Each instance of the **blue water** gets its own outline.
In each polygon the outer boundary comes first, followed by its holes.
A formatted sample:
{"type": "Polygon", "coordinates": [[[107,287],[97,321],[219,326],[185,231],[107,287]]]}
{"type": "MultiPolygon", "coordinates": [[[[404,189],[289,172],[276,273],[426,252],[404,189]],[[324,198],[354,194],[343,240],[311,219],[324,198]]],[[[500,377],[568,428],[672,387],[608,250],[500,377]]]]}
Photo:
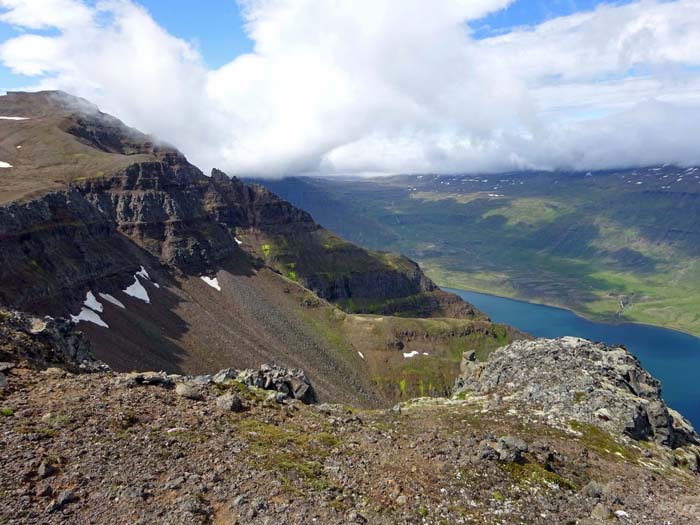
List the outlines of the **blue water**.
{"type": "Polygon", "coordinates": [[[589,321],[567,310],[479,293],[454,289],[446,289],[457,294],[487,314],[495,322],[508,324],[537,337],[553,338],[567,335],[580,337],[609,344],[622,344],[636,356],[650,373],[662,382],[662,395],[669,405],[680,412],[693,423],[696,429],[700,429],[700,339],[680,332],[648,325],[626,323],[612,324],[589,321]]]}

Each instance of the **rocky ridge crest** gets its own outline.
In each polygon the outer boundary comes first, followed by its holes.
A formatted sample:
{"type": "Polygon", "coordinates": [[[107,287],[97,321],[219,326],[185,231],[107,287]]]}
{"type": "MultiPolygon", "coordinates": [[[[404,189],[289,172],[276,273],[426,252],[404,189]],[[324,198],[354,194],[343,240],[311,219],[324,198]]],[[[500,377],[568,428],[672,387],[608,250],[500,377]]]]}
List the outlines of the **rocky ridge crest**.
{"type": "Polygon", "coordinates": [[[486,362],[475,362],[473,351],[465,353],[461,367],[462,372],[456,381],[455,392],[463,395],[492,396],[497,402],[518,403],[538,412],[551,421],[565,422],[573,420],[586,424],[593,424],[615,434],[624,434],[635,440],[651,440],[671,448],[700,444],[698,436],[689,422],[680,414],[666,405],[661,396],[661,383],[642,368],[638,359],[622,346],[610,346],[572,337],[550,340],[517,341],[493,352],[486,362]]]}

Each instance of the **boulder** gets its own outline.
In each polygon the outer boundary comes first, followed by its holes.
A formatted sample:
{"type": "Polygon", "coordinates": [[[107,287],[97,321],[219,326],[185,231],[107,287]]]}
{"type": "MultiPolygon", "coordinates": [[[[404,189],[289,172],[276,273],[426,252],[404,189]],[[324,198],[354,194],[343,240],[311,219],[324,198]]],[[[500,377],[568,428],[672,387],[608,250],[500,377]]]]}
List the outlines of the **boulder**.
{"type": "Polygon", "coordinates": [[[273,390],[282,393],[291,398],[299,400],[306,404],[312,404],[317,402],[317,398],[314,390],[309,380],[302,370],[285,368],[275,365],[266,365],[261,366],[259,370],[245,370],[238,374],[237,380],[246,385],[266,390],[273,390]]]}
{"type": "Polygon", "coordinates": [[[216,404],[218,408],[224,411],[233,412],[242,412],[245,408],[244,404],[241,399],[237,396],[233,394],[226,394],[221,396],[216,399],[216,404]]]}
{"type": "Polygon", "coordinates": [[[178,383],[175,388],[176,395],[189,399],[194,400],[201,400],[203,397],[202,389],[198,385],[191,383],[184,383],[178,383]]]}

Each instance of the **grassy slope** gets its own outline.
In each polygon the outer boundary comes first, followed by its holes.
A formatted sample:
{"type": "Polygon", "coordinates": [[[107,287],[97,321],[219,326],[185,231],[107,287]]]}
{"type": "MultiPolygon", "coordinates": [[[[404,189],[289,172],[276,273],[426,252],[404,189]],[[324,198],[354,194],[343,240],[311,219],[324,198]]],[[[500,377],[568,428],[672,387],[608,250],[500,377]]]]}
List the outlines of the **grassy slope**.
{"type": "Polygon", "coordinates": [[[698,236],[700,232],[700,185],[697,173],[679,175],[680,169],[671,167],[660,170],[645,170],[595,174],[592,178],[574,174],[509,176],[487,176],[474,182],[458,177],[401,177],[369,181],[310,180],[300,190],[291,185],[271,184],[271,188],[317,216],[319,221],[353,241],[406,253],[420,263],[428,275],[440,285],[481,291],[570,308],[588,317],[604,320],[625,320],[665,326],[695,334],[700,333],[700,273],[698,236]],[[360,215],[362,220],[343,221],[344,217],[360,215]]]}
{"type": "Polygon", "coordinates": [[[96,111],[85,102],[68,95],[46,93],[33,96],[23,94],[0,96],[0,115],[21,117],[27,120],[0,120],[0,159],[11,164],[11,168],[4,169],[2,173],[2,187],[0,191],[0,204],[26,199],[51,191],[64,189],[72,183],[80,182],[86,179],[112,175],[137,162],[150,162],[158,160],[152,154],[146,153],[123,154],[101,150],[81,141],[66,131],[71,122],[75,123],[76,103],[84,104],[88,111],[96,111]]]}

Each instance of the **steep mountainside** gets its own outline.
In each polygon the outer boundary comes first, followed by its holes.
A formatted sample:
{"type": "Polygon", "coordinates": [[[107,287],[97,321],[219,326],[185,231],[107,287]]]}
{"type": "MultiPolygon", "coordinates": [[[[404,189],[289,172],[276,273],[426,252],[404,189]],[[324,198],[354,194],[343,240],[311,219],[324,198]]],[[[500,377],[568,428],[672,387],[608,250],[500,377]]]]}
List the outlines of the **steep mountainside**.
{"type": "Polygon", "coordinates": [[[534,172],[452,176],[417,175],[370,179],[293,179],[263,182],[273,191],[314,215],[321,224],[362,245],[397,250],[417,260],[429,276],[441,285],[479,291],[566,307],[591,317],[606,320],[628,320],[675,328],[697,335],[700,328],[700,167],[659,166],[640,169],[626,169],[598,172],[534,172]]]}
{"type": "Polygon", "coordinates": [[[207,178],[178,152],[104,114],[85,101],[57,92],[34,93],[12,93],[0,98],[0,115],[24,120],[0,119],[0,155],[11,167],[2,169],[0,220],[0,303],[35,314],[70,316],[86,331],[99,357],[119,369],[156,369],[195,373],[230,366],[252,367],[268,360],[305,369],[316,382],[321,398],[379,404],[419,391],[444,393],[455,376],[459,351],[472,344],[486,351],[514,337],[509,328],[492,326],[483,315],[457,297],[436,288],[415,263],[399,255],[364,250],[323,229],[307,214],[258,185],[247,185],[216,170],[207,178]],[[399,315],[406,318],[350,317],[331,303],[351,313],[399,315]],[[408,318],[452,317],[451,321],[408,318]]]}

